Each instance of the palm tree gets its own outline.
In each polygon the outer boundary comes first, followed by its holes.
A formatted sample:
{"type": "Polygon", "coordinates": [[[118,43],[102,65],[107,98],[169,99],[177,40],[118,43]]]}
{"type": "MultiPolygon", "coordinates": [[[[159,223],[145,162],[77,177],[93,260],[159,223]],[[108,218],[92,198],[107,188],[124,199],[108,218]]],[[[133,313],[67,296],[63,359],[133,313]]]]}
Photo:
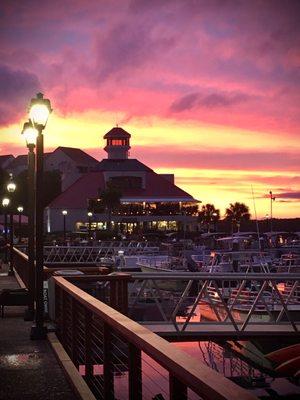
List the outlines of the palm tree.
{"type": "Polygon", "coordinates": [[[201,210],[198,214],[198,221],[202,224],[203,224],[207,225],[207,229],[209,233],[210,231],[210,227],[212,222],[216,228],[216,224],[220,219],[220,210],[215,208],[216,207],[212,204],[207,204],[202,206],[201,210]]]}
{"type": "Polygon", "coordinates": [[[106,211],[107,211],[108,219],[107,229],[110,231],[111,229],[111,218],[112,212],[116,210],[120,205],[120,201],[122,194],[120,190],[113,184],[111,182],[107,182],[106,189],[100,193],[100,199],[106,211]]]}
{"type": "Polygon", "coordinates": [[[242,221],[246,221],[250,220],[251,215],[249,212],[249,208],[246,204],[237,202],[233,203],[230,203],[230,207],[226,209],[225,216],[225,220],[230,221],[232,224],[232,228],[234,225],[237,226],[239,232],[240,225],[242,221]]]}

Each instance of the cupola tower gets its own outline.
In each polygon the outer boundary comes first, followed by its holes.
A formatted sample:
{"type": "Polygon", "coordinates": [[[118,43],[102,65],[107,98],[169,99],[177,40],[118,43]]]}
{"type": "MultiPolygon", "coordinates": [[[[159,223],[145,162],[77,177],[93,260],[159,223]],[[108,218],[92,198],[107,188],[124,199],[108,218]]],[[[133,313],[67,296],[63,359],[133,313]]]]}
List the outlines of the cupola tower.
{"type": "Polygon", "coordinates": [[[104,139],[106,139],[106,145],[104,149],[108,154],[108,159],[127,159],[129,154],[130,146],[130,139],[131,135],[120,127],[114,127],[108,132],[104,135],[104,139]]]}

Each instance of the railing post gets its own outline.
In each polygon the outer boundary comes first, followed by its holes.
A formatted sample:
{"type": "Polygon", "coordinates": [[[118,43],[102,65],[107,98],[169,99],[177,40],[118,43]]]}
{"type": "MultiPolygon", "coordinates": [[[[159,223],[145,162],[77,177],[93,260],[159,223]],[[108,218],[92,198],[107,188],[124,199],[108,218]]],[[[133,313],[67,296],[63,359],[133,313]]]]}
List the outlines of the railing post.
{"type": "Polygon", "coordinates": [[[93,368],[91,354],[92,354],[91,343],[91,330],[92,312],[87,309],[85,309],[85,346],[84,350],[85,362],[85,378],[88,384],[90,383],[93,375],[93,368]]]}
{"type": "Polygon", "coordinates": [[[122,312],[124,315],[128,315],[128,279],[127,277],[121,280],[121,295],[120,297],[121,301],[122,312]]]}
{"type": "Polygon", "coordinates": [[[130,343],[129,346],[129,399],[134,400],[142,400],[142,372],[141,351],[130,343]]]}
{"type": "Polygon", "coordinates": [[[169,374],[169,386],[170,396],[170,400],[187,400],[187,387],[173,375],[171,374],[169,374]]]}
{"type": "Polygon", "coordinates": [[[111,329],[109,325],[105,324],[103,326],[103,356],[104,378],[104,400],[114,400],[114,379],[113,372],[112,353],[112,349],[111,342],[112,338],[111,333],[111,329]]]}
{"type": "Polygon", "coordinates": [[[62,290],[55,282],[55,320],[57,327],[57,328],[56,332],[58,337],[62,342],[62,329],[63,331],[62,324],[62,290]]]}
{"type": "Polygon", "coordinates": [[[117,308],[117,292],[116,288],[117,284],[117,281],[113,280],[111,281],[110,282],[110,306],[115,309],[117,308]]]}
{"type": "Polygon", "coordinates": [[[79,362],[78,364],[77,345],[77,330],[76,328],[77,318],[76,301],[72,296],[71,301],[71,354],[72,360],[75,366],[78,368],[79,362]]]}
{"type": "Polygon", "coordinates": [[[62,342],[65,348],[66,348],[67,326],[66,327],[67,321],[67,312],[66,299],[67,293],[64,291],[63,290],[61,294],[62,310],[61,318],[62,324],[62,331],[61,329],[62,335],[62,342]]]}

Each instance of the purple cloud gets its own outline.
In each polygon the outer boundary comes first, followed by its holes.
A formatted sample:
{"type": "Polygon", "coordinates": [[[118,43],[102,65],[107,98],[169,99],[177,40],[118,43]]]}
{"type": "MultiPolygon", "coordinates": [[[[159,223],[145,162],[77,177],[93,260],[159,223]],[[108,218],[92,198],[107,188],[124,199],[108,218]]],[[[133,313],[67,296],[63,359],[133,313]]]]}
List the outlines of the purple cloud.
{"type": "Polygon", "coordinates": [[[274,194],[274,197],[280,199],[289,199],[300,200],[300,191],[298,192],[292,191],[290,192],[286,192],[274,194]]]}
{"type": "Polygon", "coordinates": [[[28,106],[28,102],[40,89],[40,84],[37,77],[35,75],[24,70],[14,69],[0,63],[0,124],[6,124],[10,122],[20,115],[25,113],[28,106]]]}
{"type": "Polygon", "coordinates": [[[243,103],[248,101],[252,97],[242,93],[228,93],[216,92],[210,94],[194,93],[185,95],[174,101],[171,105],[170,110],[173,112],[180,112],[193,109],[199,107],[211,108],[228,107],[243,103]]]}

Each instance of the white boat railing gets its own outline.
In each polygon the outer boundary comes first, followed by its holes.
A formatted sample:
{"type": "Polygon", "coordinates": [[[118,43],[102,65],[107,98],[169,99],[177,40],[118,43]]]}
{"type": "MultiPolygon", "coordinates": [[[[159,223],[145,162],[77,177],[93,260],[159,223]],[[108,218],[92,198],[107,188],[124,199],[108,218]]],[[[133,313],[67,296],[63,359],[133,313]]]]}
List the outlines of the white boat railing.
{"type": "MultiPolygon", "coordinates": [[[[103,242],[96,246],[44,246],[44,263],[49,264],[90,264],[101,263],[103,259],[117,256],[121,253],[125,256],[129,256],[151,254],[155,254],[159,252],[159,248],[151,245],[140,242],[131,242],[127,243],[119,242],[103,242]]],[[[26,254],[27,249],[22,246],[22,251],[26,254]]]]}

